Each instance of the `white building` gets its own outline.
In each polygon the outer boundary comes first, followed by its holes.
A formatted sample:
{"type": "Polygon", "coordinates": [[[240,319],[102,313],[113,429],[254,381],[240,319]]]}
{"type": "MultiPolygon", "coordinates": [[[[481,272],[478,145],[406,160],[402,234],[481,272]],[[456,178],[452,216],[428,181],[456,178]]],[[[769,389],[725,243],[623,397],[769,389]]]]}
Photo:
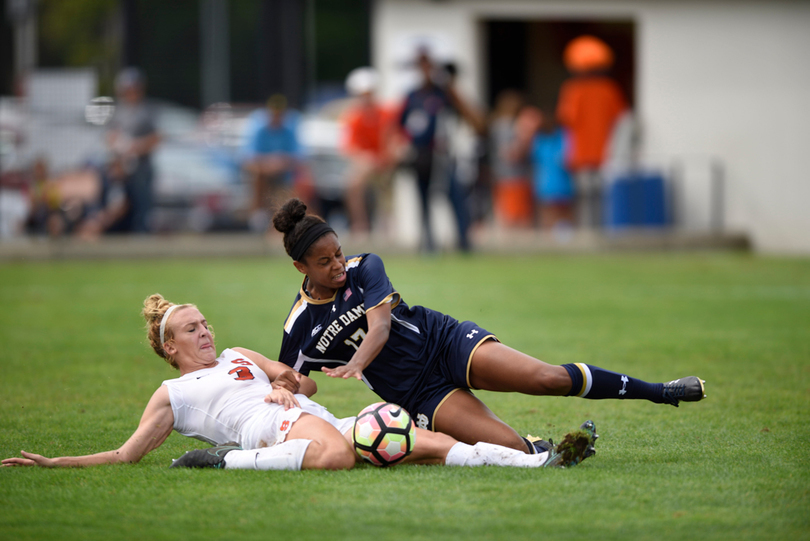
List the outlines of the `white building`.
{"type": "Polygon", "coordinates": [[[374,63],[382,73],[383,95],[394,98],[408,85],[402,65],[417,43],[429,42],[437,54],[455,60],[461,68],[460,87],[464,94],[481,104],[489,102],[494,86],[509,80],[508,68],[501,69],[509,59],[491,56],[514,45],[514,36],[495,35],[500,23],[510,23],[522,33],[520,55],[525,66],[524,85],[540,99],[550,96],[547,82],[558,76],[548,58],[565,34],[589,24],[613,29],[633,60],[622,75],[643,128],[643,153],[649,161],[666,168],[679,167],[683,193],[679,204],[680,226],[699,229],[711,227],[711,171],[723,174],[722,219],[724,230],[746,232],[759,252],[810,254],[810,180],[805,153],[810,154],[810,63],[805,56],[810,50],[810,2],[797,1],[673,0],[571,0],[565,1],[543,0],[379,0],[374,4],[372,48],[374,63]]]}

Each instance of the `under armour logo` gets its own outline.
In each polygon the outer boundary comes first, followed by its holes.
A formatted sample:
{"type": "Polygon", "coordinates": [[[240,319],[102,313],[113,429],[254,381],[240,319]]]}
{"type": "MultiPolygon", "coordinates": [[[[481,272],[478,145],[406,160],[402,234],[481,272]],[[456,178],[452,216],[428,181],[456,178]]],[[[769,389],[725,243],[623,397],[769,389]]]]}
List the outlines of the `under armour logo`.
{"type": "Polygon", "coordinates": [[[474,336],[474,335],[478,333],[478,330],[475,329],[471,331],[472,332],[466,335],[466,336],[468,339],[472,339],[474,336]]]}
{"type": "Polygon", "coordinates": [[[625,395],[627,391],[626,390],[627,383],[629,382],[629,378],[625,375],[621,375],[621,381],[623,382],[623,386],[621,390],[619,390],[619,395],[625,395]]]}

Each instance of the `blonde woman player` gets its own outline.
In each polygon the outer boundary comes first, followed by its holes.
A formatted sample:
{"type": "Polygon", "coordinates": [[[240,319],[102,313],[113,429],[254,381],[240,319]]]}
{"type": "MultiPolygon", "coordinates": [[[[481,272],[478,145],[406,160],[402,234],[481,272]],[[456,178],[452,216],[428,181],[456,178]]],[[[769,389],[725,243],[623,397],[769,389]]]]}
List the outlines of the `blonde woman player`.
{"type": "MultiPolygon", "coordinates": [[[[172,431],[207,442],[215,447],[188,452],[175,462],[173,466],[266,470],[351,469],[358,459],[350,443],[354,417],[339,419],[308,397],[318,390],[313,380],[257,353],[243,348],[227,349],[217,356],[212,332],[205,317],[194,304],[172,304],[156,293],[145,299],[143,313],[147,323],[147,336],[154,351],[180,372],[180,378],[165,380],[148,402],[138,427],[132,436],[118,449],[84,456],[48,458],[23,451],[21,456],[2,460],[2,466],[24,466],[63,467],[136,462],[163,443],[172,431]]],[[[493,444],[479,443],[473,446],[458,442],[449,436],[418,429],[414,451],[403,462],[465,466],[495,465],[523,467],[572,466],[593,453],[592,443],[595,438],[592,423],[586,422],[581,430],[567,436],[563,443],[543,454],[530,455],[493,444]]]]}

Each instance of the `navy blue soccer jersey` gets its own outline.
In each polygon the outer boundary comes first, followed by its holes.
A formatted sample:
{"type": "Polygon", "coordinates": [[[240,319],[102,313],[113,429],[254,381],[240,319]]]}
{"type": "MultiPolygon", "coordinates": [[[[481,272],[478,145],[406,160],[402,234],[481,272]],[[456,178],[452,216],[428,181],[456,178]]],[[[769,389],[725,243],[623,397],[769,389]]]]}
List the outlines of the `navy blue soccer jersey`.
{"type": "Polygon", "coordinates": [[[388,340],[379,354],[363,372],[365,383],[384,400],[400,404],[407,408],[428,380],[442,357],[447,354],[448,337],[459,323],[450,316],[419,306],[410,307],[404,302],[387,277],[382,260],[376,254],[361,254],[347,259],[345,284],[328,300],[315,300],[308,296],[302,286],[285,323],[279,360],[305,375],[314,370],[348,364],[369,329],[365,312],[386,303],[392,304],[391,328],[388,340]]]}

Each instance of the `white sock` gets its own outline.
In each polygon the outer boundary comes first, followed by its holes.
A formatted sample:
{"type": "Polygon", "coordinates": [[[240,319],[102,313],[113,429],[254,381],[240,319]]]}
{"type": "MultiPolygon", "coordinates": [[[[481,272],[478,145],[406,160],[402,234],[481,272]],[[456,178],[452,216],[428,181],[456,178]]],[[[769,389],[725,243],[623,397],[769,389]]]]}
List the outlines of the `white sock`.
{"type": "Polygon", "coordinates": [[[236,450],[228,452],[225,457],[225,469],[276,470],[301,470],[302,463],[307,449],[312,440],[300,439],[294,439],[269,447],[247,450],[236,450]]]}
{"type": "Polygon", "coordinates": [[[480,442],[472,446],[459,442],[452,447],[448,453],[445,462],[446,466],[503,466],[536,468],[541,467],[548,457],[548,452],[530,455],[520,451],[490,443],[480,442]]]}

